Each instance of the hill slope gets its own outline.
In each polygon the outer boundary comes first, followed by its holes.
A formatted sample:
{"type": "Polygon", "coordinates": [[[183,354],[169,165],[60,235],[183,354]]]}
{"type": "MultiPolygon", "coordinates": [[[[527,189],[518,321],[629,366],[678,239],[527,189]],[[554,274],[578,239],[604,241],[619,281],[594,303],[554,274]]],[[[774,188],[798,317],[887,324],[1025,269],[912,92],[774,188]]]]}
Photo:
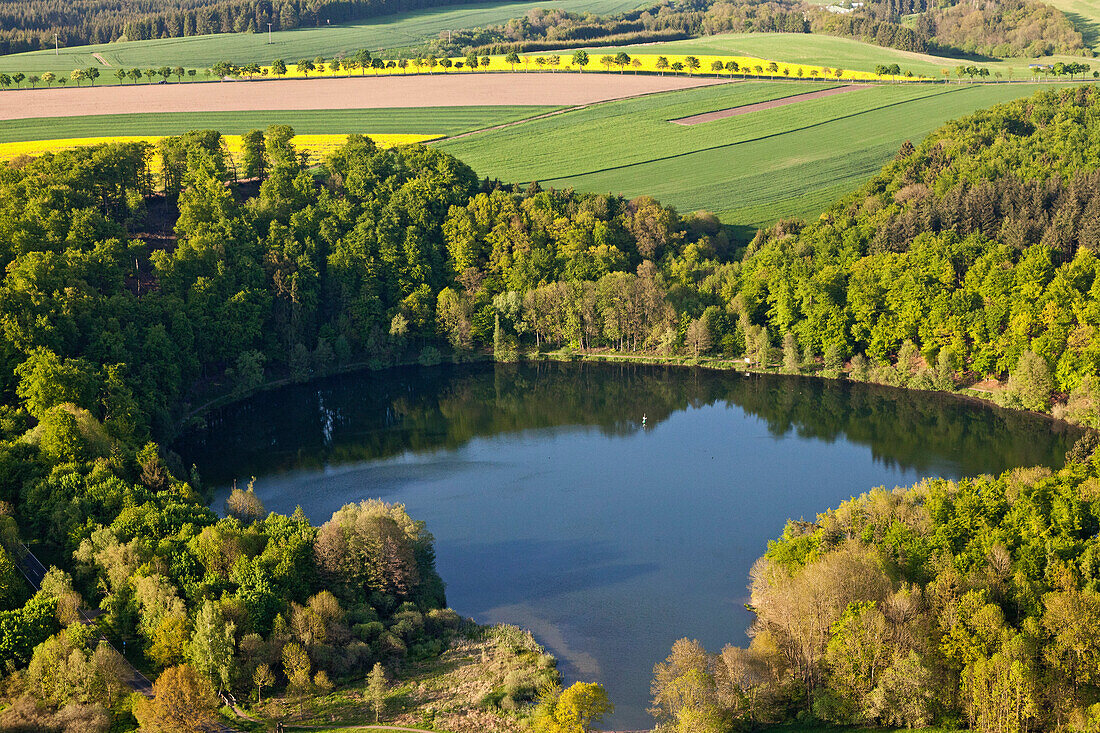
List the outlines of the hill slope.
{"type": "Polygon", "coordinates": [[[1090,86],[1040,94],[988,109],[942,127],[915,148],[908,146],[870,182],[834,206],[808,227],[785,222],[758,235],[744,261],[728,274],[745,318],[768,327],[776,338],[793,332],[804,350],[811,353],[865,354],[887,364],[902,352],[897,381],[931,387],[931,375],[912,374],[916,349],[929,361],[994,377],[1029,364],[1013,396],[1019,406],[1044,409],[1051,387],[1071,394],[1069,411],[1092,423],[1100,361],[1100,307],[1093,286],[1100,271],[1100,154],[1100,93],[1090,86]]]}

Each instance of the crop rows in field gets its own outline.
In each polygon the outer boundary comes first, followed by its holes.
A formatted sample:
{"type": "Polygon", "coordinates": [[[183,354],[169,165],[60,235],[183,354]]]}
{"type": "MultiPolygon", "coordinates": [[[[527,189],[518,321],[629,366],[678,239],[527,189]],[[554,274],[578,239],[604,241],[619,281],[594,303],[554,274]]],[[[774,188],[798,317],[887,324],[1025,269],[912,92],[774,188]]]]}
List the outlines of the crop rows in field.
{"type": "Polygon", "coordinates": [[[907,139],[915,142],[946,121],[990,105],[1033,93],[1037,85],[880,86],[693,126],[672,125],[668,120],[702,112],[779,98],[799,90],[791,85],[760,83],[693,90],[601,105],[437,145],[469,163],[479,174],[517,182],[536,180],[553,187],[652,196],[686,211],[708,208],[729,224],[756,226],[789,216],[812,217],[887,162],[907,139]]]}

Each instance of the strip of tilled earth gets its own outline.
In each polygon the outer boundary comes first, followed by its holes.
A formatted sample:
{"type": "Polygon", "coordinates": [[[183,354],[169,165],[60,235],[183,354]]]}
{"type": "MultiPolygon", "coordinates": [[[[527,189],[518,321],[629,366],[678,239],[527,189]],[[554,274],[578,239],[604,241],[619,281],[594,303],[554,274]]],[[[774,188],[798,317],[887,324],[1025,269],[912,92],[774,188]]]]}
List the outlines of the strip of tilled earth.
{"type": "Polygon", "coordinates": [[[865,88],[869,85],[847,85],[828,89],[794,95],[774,100],[752,104],[670,120],[671,122],[682,125],[695,125],[722,119],[780,107],[861,89],[865,88]]]}
{"type": "Polygon", "coordinates": [[[28,90],[0,95],[0,120],[47,117],[157,112],[345,109],[409,107],[530,105],[576,106],[614,99],[723,83],[727,80],[677,77],[625,76],[606,74],[503,73],[451,74],[267,81],[242,81],[215,83],[159,84],[28,90]]]}

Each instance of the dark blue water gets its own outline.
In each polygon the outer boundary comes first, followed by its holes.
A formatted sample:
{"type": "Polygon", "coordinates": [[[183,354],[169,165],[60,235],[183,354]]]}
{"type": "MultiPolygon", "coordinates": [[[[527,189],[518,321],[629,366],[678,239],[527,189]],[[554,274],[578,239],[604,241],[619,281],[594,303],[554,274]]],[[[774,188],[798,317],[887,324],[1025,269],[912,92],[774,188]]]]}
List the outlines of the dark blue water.
{"type": "Polygon", "coordinates": [[[996,473],[1017,465],[1059,465],[1078,432],[1036,416],[1020,415],[941,396],[811,380],[641,366],[543,364],[528,366],[443,367],[351,375],[265,394],[210,415],[207,426],[186,436],[176,448],[207,478],[221,486],[257,476],[256,488],[268,509],[290,513],[299,504],[316,524],[346,503],[374,497],[403,504],[435,534],[439,567],[451,607],[482,622],[510,622],[529,628],[559,659],[566,678],[603,681],[617,707],[610,725],[623,728],[651,725],[646,709],[652,668],[679,637],[697,638],[712,650],[745,641],[748,570],[789,518],[807,518],[875,486],[907,485],[925,477],[996,473]]]}

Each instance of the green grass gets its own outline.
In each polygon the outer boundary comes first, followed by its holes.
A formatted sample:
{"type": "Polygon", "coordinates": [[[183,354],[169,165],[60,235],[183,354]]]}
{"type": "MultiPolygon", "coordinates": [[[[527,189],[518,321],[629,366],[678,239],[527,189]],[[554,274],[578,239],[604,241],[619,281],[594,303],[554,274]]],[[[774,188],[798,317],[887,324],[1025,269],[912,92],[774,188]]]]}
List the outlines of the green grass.
{"type": "Polygon", "coordinates": [[[805,91],[820,85],[785,83],[745,83],[609,103],[437,145],[469,163],[479,174],[522,183],[533,179],[558,188],[652,196],[683,211],[711,209],[726,223],[754,227],[788,216],[814,217],[835,200],[859,185],[891,158],[906,140],[917,142],[942,123],[984,107],[1033,93],[1040,85],[879,86],[689,127],[670,124],[667,120],[689,114],[735,106],[805,91]]]}
{"type": "MultiPolygon", "coordinates": [[[[573,12],[616,13],[637,7],[642,0],[540,0],[536,2],[486,2],[426,9],[378,17],[357,23],[328,27],[277,32],[272,34],[272,44],[267,44],[267,33],[234,33],[94,45],[63,49],[56,57],[53,50],[0,56],[0,71],[32,73],[66,71],[100,65],[91,53],[99,52],[112,66],[139,67],[181,66],[187,68],[206,68],[221,60],[268,63],[279,57],[289,63],[300,58],[331,57],[338,53],[362,48],[395,50],[419,44],[443,31],[499,24],[524,15],[533,7],[557,8],[573,12]]],[[[104,76],[110,76],[112,70],[100,68],[104,76]]]]}
{"type": "Polygon", "coordinates": [[[1086,46],[1095,47],[1100,43],[1100,0],[1051,0],[1049,4],[1063,11],[1075,26],[1082,33],[1086,46]]]}
{"type": "MultiPolygon", "coordinates": [[[[973,64],[989,68],[991,72],[1001,72],[1006,79],[1011,70],[1014,79],[1031,79],[1032,75],[1028,67],[1030,63],[1047,63],[1081,61],[1079,57],[1057,56],[1035,60],[1017,59],[978,61],[921,54],[876,46],[856,40],[823,35],[788,33],[759,33],[755,34],[725,34],[673,42],[623,47],[629,53],[652,54],[656,53],[714,55],[732,54],[863,71],[873,71],[876,65],[898,63],[903,70],[911,70],[915,73],[942,78],[941,69],[954,70],[959,64],[973,64]]],[[[1100,0],[1066,0],[1070,2],[1089,3],[1100,9],[1100,0]]],[[[605,49],[598,49],[603,55],[609,52],[605,49]]]]}
{"type": "Polygon", "coordinates": [[[503,106],[495,107],[394,108],[390,109],[222,112],[128,114],[57,118],[37,118],[7,121],[0,124],[0,142],[12,142],[77,137],[178,134],[194,129],[216,129],[226,134],[242,134],[252,129],[265,128],[272,124],[290,124],[298,133],[339,134],[354,132],[373,133],[406,133],[452,135],[510,122],[553,111],[556,107],[503,106]]]}

